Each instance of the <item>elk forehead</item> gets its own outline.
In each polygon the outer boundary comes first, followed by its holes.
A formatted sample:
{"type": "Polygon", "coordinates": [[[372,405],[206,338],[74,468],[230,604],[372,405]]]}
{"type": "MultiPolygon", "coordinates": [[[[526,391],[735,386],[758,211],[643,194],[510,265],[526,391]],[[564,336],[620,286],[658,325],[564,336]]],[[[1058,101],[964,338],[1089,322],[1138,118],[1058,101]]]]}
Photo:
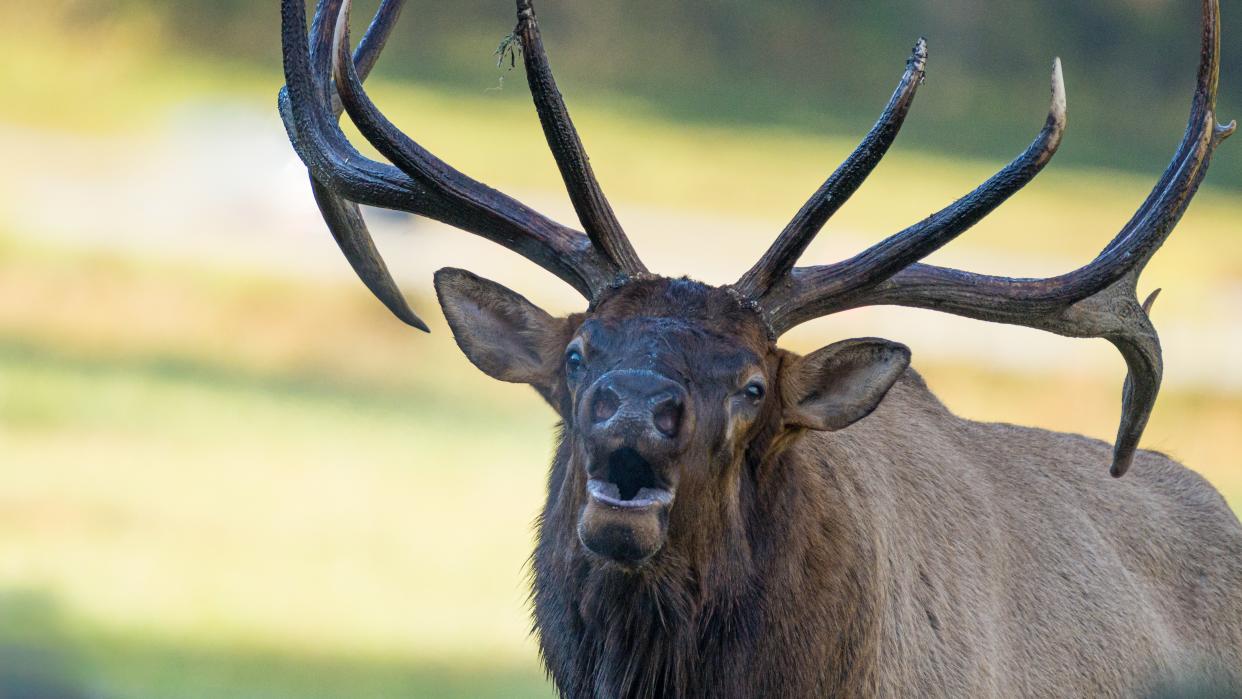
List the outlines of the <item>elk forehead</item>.
{"type": "MultiPolygon", "coordinates": [[[[760,310],[727,287],[715,287],[684,278],[674,279],[659,277],[651,277],[630,282],[614,289],[597,301],[588,317],[595,327],[618,327],[628,321],[639,320],[650,323],[653,329],[695,328],[707,336],[751,348],[758,354],[771,345],[770,334],[760,310]]],[[[589,331],[590,327],[584,323],[584,330],[589,331]]]]}
{"type": "Polygon", "coordinates": [[[624,368],[649,370],[679,381],[707,385],[717,379],[727,381],[735,375],[761,366],[772,345],[761,315],[725,288],[713,287],[686,279],[650,278],[629,283],[614,290],[599,302],[576,332],[569,348],[582,351],[589,360],[593,374],[624,368]]]}

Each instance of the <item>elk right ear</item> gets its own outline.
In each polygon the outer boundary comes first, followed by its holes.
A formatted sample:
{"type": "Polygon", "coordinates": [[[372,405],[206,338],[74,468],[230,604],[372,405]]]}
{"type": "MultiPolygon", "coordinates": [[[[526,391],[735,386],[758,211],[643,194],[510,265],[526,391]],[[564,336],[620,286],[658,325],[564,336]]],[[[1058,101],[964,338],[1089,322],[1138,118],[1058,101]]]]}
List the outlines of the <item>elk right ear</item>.
{"type": "Polygon", "coordinates": [[[435,273],[435,287],[441,306],[458,345],[469,360],[483,372],[498,380],[532,385],[546,397],[558,370],[560,357],[568,334],[568,320],[554,318],[514,291],[464,270],[447,268],[435,273]]]}
{"type": "Polygon", "coordinates": [[[908,367],[910,360],[910,350],[904,345],[877,338],[860,338],[841,341],[824,347],[809,355],[795,359],[782,372],[782,394],[784,398],[784,419],[787,424],[815,430],[832,431],[843,429],[869,415],[879,404],[892,386],[908,367]]]}

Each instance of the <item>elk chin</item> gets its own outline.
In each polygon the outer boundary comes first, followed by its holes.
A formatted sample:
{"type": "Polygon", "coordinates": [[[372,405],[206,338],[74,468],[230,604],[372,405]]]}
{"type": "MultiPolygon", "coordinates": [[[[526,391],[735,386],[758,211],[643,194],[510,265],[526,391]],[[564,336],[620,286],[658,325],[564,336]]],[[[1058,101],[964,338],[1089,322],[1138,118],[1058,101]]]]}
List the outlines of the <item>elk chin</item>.
{"type": "Polygon", "coordinates": [[[597,556],[628,567],[639,567],[660,551],[666,540],[670,509],[674,498],[672,491],[657,487],[642,487],[626,500],[615,483],[593,478],[587,484],[587,502],[580,515],[578,525],[578,535],[581,542],[587,549],[597,556]]]}
{"type": "Polygon", "coordinates": [[[676,454],[661,443],[617,446],[606,442],[593,444],[585,465],[585,503],[579,514],[577,532],[580,542],[588,551],[601,559],[632,569],[644,564],[659,552],[666,542],[669,518],[677,482],[676,454]]]}

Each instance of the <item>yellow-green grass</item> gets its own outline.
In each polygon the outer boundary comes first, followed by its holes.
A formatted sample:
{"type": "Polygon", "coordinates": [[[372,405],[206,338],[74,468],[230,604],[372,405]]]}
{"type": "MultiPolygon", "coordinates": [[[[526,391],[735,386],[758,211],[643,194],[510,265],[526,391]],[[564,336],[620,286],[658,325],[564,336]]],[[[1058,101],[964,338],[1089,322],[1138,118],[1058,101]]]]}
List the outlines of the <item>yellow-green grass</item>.
{"type": "Polygon", "coordinates": [[[33,590],[7,590],[0,594],[0,611],[5,622],[0,628],[0,691],[6,697],[34,697],[40,699],[85,699],[89,697],[136,699],[206,699],[242,697],[249,699],[315,699],[441,697],[449,699],[504,699],[549,698],[554,695],[547,683],[534,668],[509,668],[494,664],[460,665],[363,654],[355,652],[301,652],[289,648],[250,644],[242,641],[206,642],[180,635],[118,631],[70,616],[49,594],[33,590]]]}
{"type": "MultiPolygon", "coordinates": [[[[485,684],[505,675],[537,688],[541,679],[526,637],[523,564],[530,547],[529,525],[538,503],[549,421],[499,412],[484,435],[469,434],[482,415],[455,396],[359,389],[345,382],[241,374],[219,367],[166,359],[113,360],[58,356],[52,347],[0,346],[0,384],[5,397],[0,418],[6,473],[0,507],[7,535],[0,547],[0,587],[47,594],[75,621],[64,634],[99,657],[93,682],[138,684],[118,696],[254,696],[250,687],[288,682],[298,665],[371,677],[437,688],[473,675],[485,684]],[[166,693],[157,666],[180,655],[182,671],[201,676],[269,662],[282,671],[208,694],[166,693]]],[[[324,692],[322,696],[351,696],[348,685],[324,692]]]]}
{"type": "Polygon", "coordinates": [[[58,255],[6,245],[0,263],[0,458],[3,474],[0,496],[0,606],[52,608],[28,626],[0,624],[0,645],[50,647],[82,667],[80,681],[111,696],[523,696],[548,694],[527,636],[525,567],[552,437],[552,414],[515,395],[507,400],[448,356],[444,332],[431,339],[399,332],[357,299],[342,303],[336,289],[170,270],[92,256],[58,255]]]}
{"type": "MultiPolygon", "coordinates": [[[[282,280],[50,248],[10,239],[0,244],[0,530],[0,616],[15,622],[0,625],[0,671],[7,657],[108,696],[157,697],[548,696],[527,631],[525,568],[552,438],[553,413],[530,391],[484,379],[457,352],[440,323],[430,337],[405,330],[354,285],[282,280]]],[[[963,366],[919,366],[950,407],[970,416],[1108,434],[1115,418],[1115,387],[1084,375],[1014,376],[963,366]]],[[[1242,505],[1242,484],[1229,446],[1242,419],[1242,398],[1166,391],[1152,431],[1194,434],[1181,457],[1220,486],[1236,508],[1242,505]]]]}

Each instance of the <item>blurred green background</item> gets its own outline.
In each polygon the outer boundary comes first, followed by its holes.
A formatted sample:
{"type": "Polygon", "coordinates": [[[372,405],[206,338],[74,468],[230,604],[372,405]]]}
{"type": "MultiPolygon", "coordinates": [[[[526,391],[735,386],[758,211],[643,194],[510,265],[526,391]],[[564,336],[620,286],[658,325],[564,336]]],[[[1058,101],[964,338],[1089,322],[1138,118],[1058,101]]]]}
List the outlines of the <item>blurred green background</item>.
{"type": "MultiPolygon", "coordinates": [[[[528,634],[525,567],[552,442],[553,415],[530,390],[485,379],[455,349],[430,295],[430,272],[444,265],[468,266],[559,312],[582,307],[572,291],[515,255],[421,219],[368,211],[380,248],[434,333],[425,337],[399,324],[356,282],[321,223],[273,108],[280,77],[275,0],[50,0],[0,5],[0,403],[0,697],[550,697],[528,634]]],[[[1023,148],[1043,122],[1051,57],[1064,58],[1070,102],[1070,130],[1056,161],[1038,180],[933,260],[1011,276],[1058,274],[1089,260],[1139,205],[1181,136],[1193,81],[1198,3],[1189,0],[852,2],[540,1],[550,55],[601,179],[650,266],[723,284],[736,278],[867,129],[893,88],[915,37],[929,38],[929,78],[892,153],[807,254],[807,261],[836,260],[930,213],[975,186],[1023,148]]],[[[1242,234],[1242,150],[1223,145],[1202,194],[1144,277],[1143,288],[1165,287],[1154,314],[1166,344],[1166,386],[1145,441],[1203,473],[1242,509],[1242,234]]],[[[396,122],[445,159],[565,221],[574,221],[518,71],[497,68],[491,51],[513,25],[509,1],[412,2],[372,83],[373,96],[396,122]]],[[[1110,345],[883,307],[822,319],[790,333],[785,344],[803,351],[852,334],[881,335],[908,343],[933,388],[959,414],[1112,437],[1124,367],[1110,345]]],[[[1242,13],[1226,2],[1221,114],[1242,114],[1242,13]]]]}

